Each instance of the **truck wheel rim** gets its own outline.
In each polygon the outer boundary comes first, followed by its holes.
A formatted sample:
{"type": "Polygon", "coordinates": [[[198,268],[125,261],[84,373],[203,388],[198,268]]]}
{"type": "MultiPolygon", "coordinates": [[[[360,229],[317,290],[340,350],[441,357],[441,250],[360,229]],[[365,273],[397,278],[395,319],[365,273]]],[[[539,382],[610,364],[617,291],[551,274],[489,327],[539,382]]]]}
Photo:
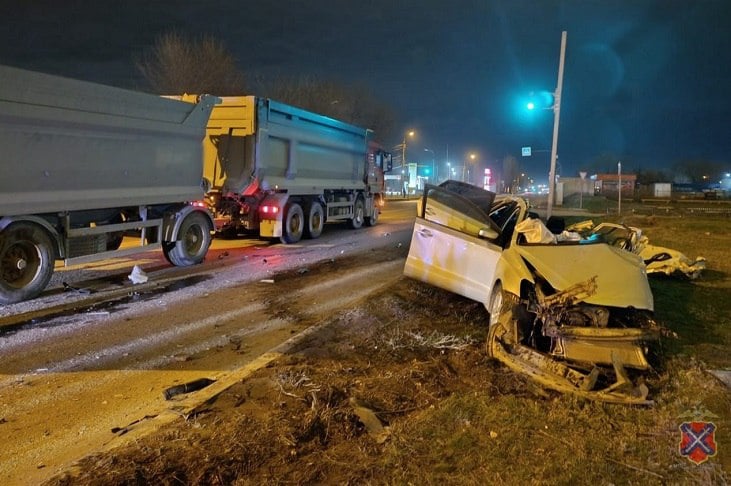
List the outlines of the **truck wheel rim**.
{"type": "Polygon", "coordinates": [[[190,255],[196,254],[201,249],[201,245],[204,240],[199,226],[192,226],[187,232],[185,236],[185,244],[186,250],[190,255]]]}
{"type": "Polygon", "coordinates": [[[34,245],[28,242],[17,242],[9,247],[2,257],[2,280],[6,283],[15,288],[22,288],[34,279],[40,264],[40,258],[34,245]]]}

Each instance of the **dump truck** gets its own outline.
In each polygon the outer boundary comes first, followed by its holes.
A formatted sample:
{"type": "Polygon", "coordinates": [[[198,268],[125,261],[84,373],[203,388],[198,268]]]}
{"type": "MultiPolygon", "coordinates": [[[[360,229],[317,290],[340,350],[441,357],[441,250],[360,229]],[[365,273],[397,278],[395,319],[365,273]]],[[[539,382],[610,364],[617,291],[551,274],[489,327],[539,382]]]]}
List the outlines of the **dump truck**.
{"type": "MultiPolygon", "coordinates": [[[[326,222],[341,221],[353,228],[376,224],[384,198],[384,173],[392,169],[391,154],[383,150],[372,138],[372,131],[270,99],[254,96],[220,97],[221,102],[215,106],[209,120],[203,145],[204,159],[204,177],[209,185],[205,200],[213,214],[217,234],[233,236],[241,234],[256,235],[263,239],[278,239],[284,243],[294,243],[303,238],[319,238],[326,222]]],[[[198,95],[183,95],[176,98],[189,102],[196,102],[198,95]]]]}
{"type": "Polygon", "coordinates": [[[212,239],[213,219],[207,208],[191,204],[204,198],[202,179],[202,141],[211,111],[218,98],[203,95],[191,103],[123,89],[8,67],[0,66],[0,235],[0,304],[16,303],[39,295],[49,283],[57,260],[69,265],[128,255],[160,248],[172,264],[182,266],[200,263],[204,258],[212,239]],[[123,236],[130,234],[139,235],[139,244],[122,246],[123,236]]]}

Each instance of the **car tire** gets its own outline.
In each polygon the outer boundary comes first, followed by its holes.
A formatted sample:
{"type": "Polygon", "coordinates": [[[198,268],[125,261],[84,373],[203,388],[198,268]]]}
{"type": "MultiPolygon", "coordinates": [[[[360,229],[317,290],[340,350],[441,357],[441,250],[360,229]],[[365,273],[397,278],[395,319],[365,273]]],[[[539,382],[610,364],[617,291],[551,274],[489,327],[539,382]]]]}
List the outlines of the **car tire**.
{"type": "Polygon", "coordinates": [[[493,288],[488,307],[489,319],[489,323],[488,336],[486,345],[488,356],[495,357],[495,347],[500,345],[507,340],[512,342],[516,333],[515,327],[517,323],[513,315],[513,309],[518,303],[518,297],[508,292],[504,291],[500,282],[496,282],[493,288]]]}

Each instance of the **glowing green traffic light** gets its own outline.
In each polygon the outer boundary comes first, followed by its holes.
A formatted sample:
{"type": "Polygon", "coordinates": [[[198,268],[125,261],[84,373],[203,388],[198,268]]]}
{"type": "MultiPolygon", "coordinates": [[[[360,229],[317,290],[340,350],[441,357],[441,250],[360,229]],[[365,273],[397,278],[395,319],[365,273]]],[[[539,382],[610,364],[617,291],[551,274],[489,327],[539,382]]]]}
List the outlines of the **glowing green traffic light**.
{"type": "Polygon", "coordinates": [[[526,108],[529,110],[533,110],[535,107],[535,103],[533,102],[529,102],[526,104],[526,108]]]}

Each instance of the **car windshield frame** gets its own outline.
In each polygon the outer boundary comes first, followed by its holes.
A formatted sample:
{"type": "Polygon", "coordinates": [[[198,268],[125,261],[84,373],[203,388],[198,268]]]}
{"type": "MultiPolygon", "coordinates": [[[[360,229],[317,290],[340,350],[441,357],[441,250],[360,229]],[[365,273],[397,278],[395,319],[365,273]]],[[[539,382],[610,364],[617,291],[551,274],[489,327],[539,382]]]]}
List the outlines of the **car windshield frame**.
{"type": "Polygon", "coordinates": [[[456,181],[445,181],[454,184],[447,185],[443,183],[438,186],[429,184],[425,185],[422,198],[421,210],[418,216],[423,219],[430,220],[426,216],[427,200],[433,200],[453,210],[459,214],[478,222],[486,228],[490,228],[501,234],[501,229],[490,216],[490,211],[495,198],[495,194],[485,190],[456,181]]]}

